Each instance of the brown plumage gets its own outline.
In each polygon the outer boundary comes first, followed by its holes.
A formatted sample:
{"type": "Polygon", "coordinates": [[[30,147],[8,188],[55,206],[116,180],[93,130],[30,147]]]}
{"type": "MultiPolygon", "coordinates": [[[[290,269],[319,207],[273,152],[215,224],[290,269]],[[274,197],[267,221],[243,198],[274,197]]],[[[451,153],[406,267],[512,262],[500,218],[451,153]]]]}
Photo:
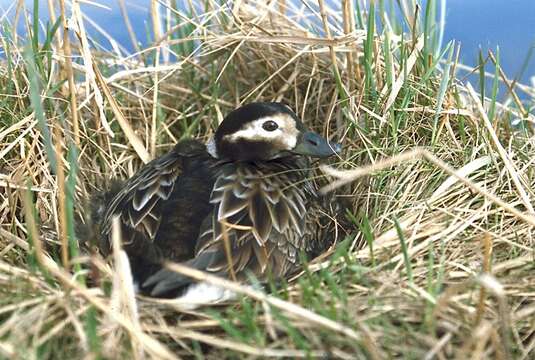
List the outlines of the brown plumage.
{"type": "Polygon", "coordinates": [[[179,142],[172,151],[149,163],[117,190],[100,197],[105,199],[93,208],[94,227],[100,250],[105,254],[109,252],[111,221],[114,216],[119,216],[122,224],[123,244],[132,264],[134,279],[144,286],[144,290],[156,296],[167,294],[190,284],[190,279],[161,268],[164,259],[178,262],[225,277],[235,276],[242,281],[249,273],[264,281],[269,274],[276,278],[287,276],[300,268],[300,254],[317,254],[330,245],[334,235],[325,233],[325,224],[330,221],[324,214],[329,212],[324,200],[317,196],[313,183],[309,179],[309,164],[306,156],[327,157],[339,150],[339,146],[305,130],[304,126],[288,107],[277,103],[253,103],[231,112],[219,127],[209,146],[193,140],[179,142]],[[231,263],[225,251],[225,238],[229,240],[231,263]]]}

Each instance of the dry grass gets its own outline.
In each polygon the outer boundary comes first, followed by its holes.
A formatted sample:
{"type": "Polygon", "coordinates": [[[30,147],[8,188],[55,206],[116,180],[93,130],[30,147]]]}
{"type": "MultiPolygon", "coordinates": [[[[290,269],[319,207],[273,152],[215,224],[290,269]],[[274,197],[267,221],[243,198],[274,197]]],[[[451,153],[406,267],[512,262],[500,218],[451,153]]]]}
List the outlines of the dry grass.
{"type": "MultiPolygon", "coordinates": [[[[89,40],[80,8],[73,7],[70,46],[55,33],[47,49],[10,36],[0,38],[6,58],[0,63],[0,253],[0,358],[105,358],[253,357],[420,358],[527,359],[535,357],[534,155],[533,116],[527,110],[535,98],[520,101],[515,89],[535,93],[523,84],[510,89],[514,102],[499,105],[491,93],[482,104],[480,94],[456,80],[455,48],[450,49],[439,68],[425,44],[426,30],[413,29],[403,40],[390,30],[375,36],[359,27],[353,3],[345,0],[340,14],[322,2],[302,2],[300,12],[285,1],[235,2],[233,9],[210,1],[202,11],[180,12],[169,8],[173,21],[166,23],[153,11],[155,41],[132,56],[95,48],[89,40]],[[117,233],[112,264],[93,254],[76,253],[72,224],[89,192],[102,188],[111,178],[131,176],[142,164],[187,136],[207,139],[226,112],[240,104],[255,100],[287,101],[309,126],[344,143],[346,150],[336,163],[322,168],[324,192],[337,189],[353,203],[353,234],[274,294],[175,266],[175,270],[233,289],[245,296],[238,303],[197,312],[182,312],[169,301],[134,297],[117,233]],[[523,130],[510,126],[513,118],[523,118],[523,130]],[[65,55],[72,51],[77,60],[71,63],[65,55]],[[355,245],[365,240],[369,246],[359,250],[355,245]]],[[[365,26],[373,31],[367,14],[361,14],[365,26]]],[[[408,11],[408,24],[420,22],[408,11]]]]}

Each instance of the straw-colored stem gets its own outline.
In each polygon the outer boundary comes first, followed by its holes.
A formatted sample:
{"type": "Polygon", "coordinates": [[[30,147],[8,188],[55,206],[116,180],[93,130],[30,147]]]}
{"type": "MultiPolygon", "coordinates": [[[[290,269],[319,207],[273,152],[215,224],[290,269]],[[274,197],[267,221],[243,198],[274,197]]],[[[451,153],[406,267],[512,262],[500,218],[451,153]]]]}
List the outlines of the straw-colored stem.
{"type": "Polygon", "coordinates": [[[58,198],[58,207],[61,247],[61,256],[63,265],[67,270],[69,267],[69,245],[67,221],[66,197],[65,176],[63,162],[63,154],[62,143],[63,143],[60,129],[56,126],[54,127],[55,143],[55,150],[57,162],[56,175],[58,198]]]}
{"type": "Polygon", "coordinates": [[[515,85],[515,81],[509,81],[509,80],[505,74],[501,66],[499,66],[495,56],[494,55],[492,51],[489,51],[489,57],[496,67],[498,65],[498,70],[501,78],[504,83],[507,87],[509,92],[512,96],[515,103],[517,105],[521,112],[524,117],[528,116],[529,112],[527,112],[522,102],[516,93],[515,88],[514,90],[515,85]]]}
{"type": "Polygon", "coordinates": [[[505,167],[509,173],[514,184],[524,204],[530,213],[530,215],[535,215],[535,211],[532,206],[531,201],[521,183],[520,176],[514,164],[511,160],[500,141],[481,103],[479,98],[470,83],[468,83],[467,88],[468,92],[472,98],[481,117],[484,125],[487,129],[490,135],[491,140],[498,152],[504,163],[505,167]]]}
{"type": "MultiPolygon", "coordinates": [[[[353,16],[354,12],[353,7],[353,0],[343,0],[342,10],[343,8],[344,33],[348,36],[354,29],[353,16]]],[[[353,55],[353,51],[348,51],[346,57],[347,64],[346,62],[347,69],[348,83],[349,91],[352,92],[355,83],[353,78],[354,74],[353,65],[354,67],[353,55]]]]}
{"type": "MultiPolygon", "coordinates": [[[[332,39],[329,23],[327,16],[324,0],[318,0],[320,8],[320,13],[325,33],[328,40],[332,39]]],[[[329,45],[329,51],[331,60],[336,79],[341,79],[340,73],[337,60],[336,53],[333,46],[329,45]]]]}
{"type": "Polygon", "coordinates": [[[132,25],[130,21],[130,17],[128,16],[128,12],[125,4],[125,0],[118,0],[119,7],[127,29],[132,45],[137,53],[141,52],[136,35],[133,29],[132,25]]]}
{"type": "MultiPolygon", "coordinates": [[[[488,232],[484,234],[482,239],[483,251],[483,267],[482,269],[483,273],[490,274],[491,269],[490,267],[491,263],[492,251],[492,238],[488,232]]],[[[483,316],[485,308],[486,288],[482,286],[480,287],[479,298],[476,313],[475,326],[479,325],[483,316]]]]}
{"type": "Polygon", "coordinates": [[[68,96],[70,105],[70,114],[73,126],[74,138],[75,142],[78,147],[80,146],[80,135],[78,114],[77,110],[76,89],[74,78],[72,63],[72,54],[67,19],[66,17],[65,4],[64,0],[59,0],[60,8],[60,13],[62,18],[63,34],[63,54],[65,58],[65,70],[68,81],[68,86],[69,92],[68,96]]]}

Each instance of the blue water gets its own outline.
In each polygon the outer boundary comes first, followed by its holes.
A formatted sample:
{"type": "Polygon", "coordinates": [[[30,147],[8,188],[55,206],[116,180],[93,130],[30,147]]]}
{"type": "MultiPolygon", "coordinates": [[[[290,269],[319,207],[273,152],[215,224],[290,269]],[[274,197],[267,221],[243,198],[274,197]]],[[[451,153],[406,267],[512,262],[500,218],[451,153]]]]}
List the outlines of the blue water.
{"type": "MultiPolygon", "coordinates": [[[[525,69],[519,81],[530,85],[531,79],[535,74],[535,0],[449,0],[447,4],[446,17],[446,29],[444,41],[455,40],[461,43],[461,61],[468,65],[475,65],[477,61],[477,56],[480,46],[485,54],[488,49],[495,51],[496,47],[500,46],[501,64],[507,75],[511,78],[516,77],[524,65],[525,69]],[[534,53],[531,59],[526,59],[531,49],[534,53]]],[[[125,51],[132,51],[133,47],[127,32],[116,0],[94,0],[110,9],[102,9],[91,5],[83,4],[82,8],[84,12],[124,47],[125,51]]],[[[147,33],[153,33],[150,29],[149,0],[125,0],[128,8],[128,13],[138,40],[142,43],[147,43],[147,33]]],[[[40,18],[45,19],[48,12],[47,1],[40,0],[40,18]]],[[[12,0],[0,0],[0,16],[14,1],[12,0]]],[[[11,10],[5,18],[12,19],[15,11],[11,10]]],[[[18,27],[20,32],[24,26],[23,21],[19,21],[18,27]]],[[[91,34],[98,34],[95,29],[88,25],[91,34]]],[[[32,8],[33,1],[26,1],[28,9],[32,8]]],[[[96,35],[100,41],[104,37],[96,35]]],[[[490,65],[488,70],[493,71],[490,65]]],[[[337,0],[331,0],[334,4],[337,0]]]]}
{"type": "Polygon", "coordinates": [[[530,49],[534,52],[532,57],[528,59],[526,70],[521,78],[521,82],[530,84],[530,77],[535,76],[535,0],[448,0],[446,16],[446,31],[445,38],[458,40],[462,45],[461,58],[463,63],[473,65],[477,63],[477,56],[480,45],[485,53],[487,49],[495,50],[499,45],[501,63],[504,70],[510,78],[517,75],[523,66],[530,49]]]}
{"type": "MultiPolygon", "coordinates": [[[[112,38],[118,42],[125,50],[131,52],[134,48],[130,40],[120,8],[117,0],[94,0],[102,7],[86,4],[80,4],[81,11],[112,38]]],[[[138,39],[142,44],[147,43],[147,33],[152,33],[146,29],[150,29],[150,0],[125,0],[125,2],[130,20],[138,39]]],[[[13,22],[15,15],[15,0],[0,0],[0,17],[7,12],[6,18],[13,22]]],[[[42,21],[43,25],[49,18],[48,1],[44,0],[39,0],[39,17],[42,21]]],[[[86,22],[85,25],[90,34],[99,40],[105,38],[97,28],[86,22]]],[[[20,16],[17,26],[17,30],[19,34],[24,33],[26,26],[24,17],[20,16]]],[[[30,14],[33,10],[33,0],[25,0],[26,8],[30,14]]],[[[60,12],[56,1],[55,1],[56,5],[56,13],[60,12]]],[[[67,14],[70,14],[69,8],[67,7],[67,14]]],[[[67,1],[65,2],[68,7],[67,1]]]]}

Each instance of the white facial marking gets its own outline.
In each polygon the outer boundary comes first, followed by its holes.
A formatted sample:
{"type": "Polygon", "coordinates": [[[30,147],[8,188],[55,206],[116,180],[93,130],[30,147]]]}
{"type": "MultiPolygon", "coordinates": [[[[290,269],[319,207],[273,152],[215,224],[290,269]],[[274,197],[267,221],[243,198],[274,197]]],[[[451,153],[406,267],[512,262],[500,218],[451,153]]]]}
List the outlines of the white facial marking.
{"type": "Polygon", "coordinates": [[[232,142],[242,139],[253,141],[264,141],[281,144],[283,150],[292,150],[296,145],[299,131],[296,127],[295,121],[289,114],[278,114],[271,116],[263,117],[245,125],[242,129],[232,134],[224,136],[225,139],[232,142]],[[278,127],[275,131],[269,131],[264,129],[263,124],[267,121],[272,121],[277,123],[278,127]]]}
{"type": "Polygon", "coordinates": [[[215,140],[213,137],[207,142],[206,147],[207,151],[212,157],[217,158],[219,157],[217,153],[217,152],[215,140]]]}

